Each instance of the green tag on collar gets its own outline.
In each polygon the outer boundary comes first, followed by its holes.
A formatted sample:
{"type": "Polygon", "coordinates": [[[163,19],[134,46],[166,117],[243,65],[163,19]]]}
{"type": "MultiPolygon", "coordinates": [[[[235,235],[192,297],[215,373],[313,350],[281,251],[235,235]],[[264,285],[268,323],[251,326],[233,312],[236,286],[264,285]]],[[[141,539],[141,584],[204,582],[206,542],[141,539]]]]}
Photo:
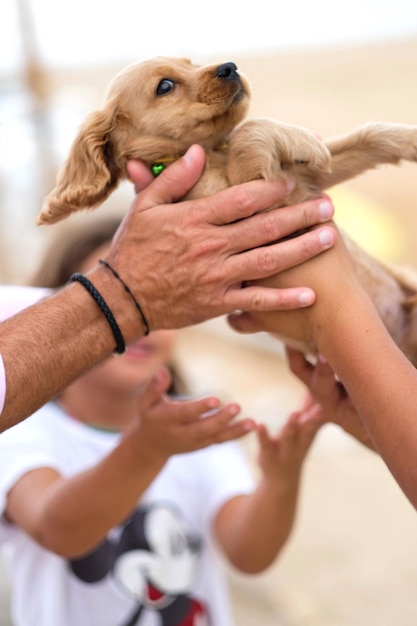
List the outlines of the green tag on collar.
{"type": "Polygon", "coordinates": [[[162,163],[155,163],[151,165],[151,170],[154,176],[156,177],[165,169],[165,165],[162,163]]]}

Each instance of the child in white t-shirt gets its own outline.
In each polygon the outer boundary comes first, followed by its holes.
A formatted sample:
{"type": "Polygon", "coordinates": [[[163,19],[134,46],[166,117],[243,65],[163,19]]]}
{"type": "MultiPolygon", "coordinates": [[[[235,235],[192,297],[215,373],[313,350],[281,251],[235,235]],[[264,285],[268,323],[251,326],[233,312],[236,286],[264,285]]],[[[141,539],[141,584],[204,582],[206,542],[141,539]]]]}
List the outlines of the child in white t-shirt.
{"type": "MultiPolygon", "coordinates": [[[[166,365],[170,365],[175,331],[157,331],[129,346],[123,355],[104,360],[67,388],[58,398],[0,436],[0,538],[11,578],[13,619],[16,626],[231,626],[233,622],[223,571],[219,559],[220,552],[236,568],[249,574],[267,569],[284,546],[293,528],[302,464],[323,418],[317,405],[310,404],[304,411],[292,415],[278,436],[270,437],[265,428],[249,419],[233,421],[240,408],[233,403],[222,407],[218,399],[180,400],[166,394],[171,380],[166,365]],[[256,485],[238,445],[232,441],[255,429],[259,438],[261,479],[256,485]]],[[[104,256],[118,222],[110,218],[58,241],[45,259],[36,284],[54,289],[64,284],[74,271],[86,272],[104,256]]]]}

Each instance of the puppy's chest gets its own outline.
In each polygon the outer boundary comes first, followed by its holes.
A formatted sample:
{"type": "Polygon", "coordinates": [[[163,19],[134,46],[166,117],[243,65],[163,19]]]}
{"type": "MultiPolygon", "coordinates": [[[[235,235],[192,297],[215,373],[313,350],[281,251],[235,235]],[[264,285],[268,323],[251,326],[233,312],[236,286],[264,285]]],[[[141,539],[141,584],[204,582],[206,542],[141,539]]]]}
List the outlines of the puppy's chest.
{"type": "Polygon", "coordinates": [[[197,198],[209,196],[230,186],[227,176],[227,168],[229,152],[227,146],[220,149],[206,150],[206,164],[202,176],[196,184],[185,197],[187,199],[197,198]]]}

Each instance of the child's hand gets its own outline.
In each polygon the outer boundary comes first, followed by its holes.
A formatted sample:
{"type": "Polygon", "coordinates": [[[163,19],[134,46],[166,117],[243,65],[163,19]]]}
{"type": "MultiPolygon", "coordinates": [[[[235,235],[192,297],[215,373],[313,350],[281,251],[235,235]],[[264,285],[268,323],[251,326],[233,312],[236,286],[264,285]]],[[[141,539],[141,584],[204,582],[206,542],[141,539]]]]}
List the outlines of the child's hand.
{"type": "Polygon", "coordinates": [[[315,365],[311,364],[302,354],[287,347],[286,351],[288,362],[292,372],[304,383],[317,402],[321,404],[325,421],[339,425],[343,430],[355,438],[361,443],[371,449],[376,450],[367,431],[343,385],[337,380],[333,371],[329,364],[320,355],[315,365]]]}
{"type": "Polygon", "coordinates": [[[269,484],[276,483],[276,487],[296,487],[299,481],[302,464],[317,432],[324,422],[321,407],[310,398],[302,409],[291,414],[286,423],[277,435],[271,437],[264,424],[258,424],[256,428],[260,447],[259,454],[259,464],[263,472],[264,478],[269,484]]]}
{"type": "Polygon", "coordinates": [[[141,446],[145,443],[151,453],[166,459],[174,454],[189,452],[215,444],[240,438],[256,427],[253,420],[247,418],[237,422],[233,421],[240,411],[240,407],[236,404],[228,404],[222,408],[219,399],[212,397],[195,400],[173,400],[164,394],[169,385],[169,372],[163,367],[144,389],[141,395],[139,405],[139,419],[135,427],[136,437],[141,446]]]}

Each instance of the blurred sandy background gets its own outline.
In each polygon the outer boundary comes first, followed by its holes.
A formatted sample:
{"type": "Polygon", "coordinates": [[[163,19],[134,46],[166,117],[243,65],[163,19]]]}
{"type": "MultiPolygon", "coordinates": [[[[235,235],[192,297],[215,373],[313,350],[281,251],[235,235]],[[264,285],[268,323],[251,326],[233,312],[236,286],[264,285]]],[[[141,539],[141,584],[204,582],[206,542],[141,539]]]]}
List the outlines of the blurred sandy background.
{"type": "MultiPolygon", "coordinates": [[[[238,625],[285,626],[417,626],[417,548],[416,515],[379,458],[330,426],[322,430],[306,463],[297,524],[291,540],[281,558],[266,574],[253,578],[230,573],[236,617],[238,625]]],[[[235,61],[253,84],[252,116],[269,116],[310,128],[323,137],[340,134],[369,121],[417,123],[417,38],[315,49],[203,57],[202,62],[235,61]]],[[[24,282],[49,233],[33,226],[42,196],[51,188],[57,169],[84,113],[100,103],[105,84],[123,64],[48,72],[33,75],[39,96],[5,77],[0,94],[0,117],[2,123],[0,189],[0,278],[7,282],[24,282]],[[11,140],[18,142],[18,129],[32,137],[32,146],[24,161],[6,157],[11,140]]],[[[302,389],[287,371],[280,345],[267,337],[241,338],[231,333],[222,319],[182,331],[178,347],[179,357],[196,392],[214,392],[241,402],[244,413],[265,421],[274,431],[300,402],[302,389]]],[[[337,218],[364,246],[382,258],[417,267],[416,166],[407,165],[379,169],[333,190],[337,218]]],[[[128,206],[132,191],[122,184],[106,210],[128,206]]],[[[7,584],[3,584],[1,624],[7,625],[7,584]]],[[[243,444],[255,468],[255,442],[249,437],[243,444]]]]}

